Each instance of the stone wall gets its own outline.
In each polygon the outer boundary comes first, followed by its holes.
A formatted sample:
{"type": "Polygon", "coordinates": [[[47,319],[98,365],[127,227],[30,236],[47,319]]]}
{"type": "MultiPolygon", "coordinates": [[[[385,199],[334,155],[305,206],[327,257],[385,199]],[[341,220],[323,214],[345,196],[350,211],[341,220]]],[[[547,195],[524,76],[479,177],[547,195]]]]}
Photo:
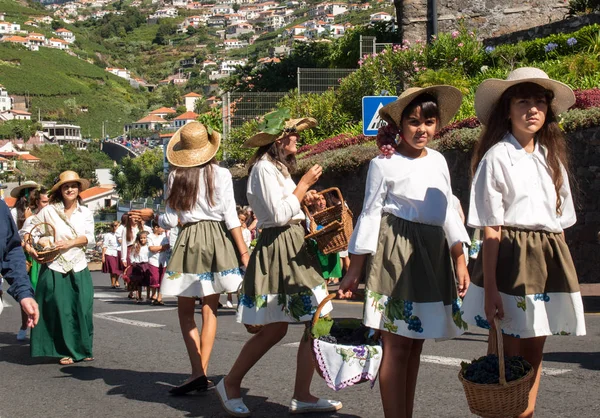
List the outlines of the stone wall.
{"type": "MultiPolygon", "coordinates": [[[[491,38],[565,19],[568,11],[568,1],[564,0],[438,0],[438,32],[448,32],[458,29],[460,18],[467,27],[475,30],[480,38],[491,38]]],[[[426,36],[427,8],[428,0],[404,0],[404,15],[402,23],[404,27],[404,37],[412,42],[418,39],[424,40],[426,36]]]]}
{"type": "MultiPolygon", "coordinates": [[[[566,236],[581,283],[600,283],[600,244],[598,234],[600,230],[600,127],[598,127],[569,134],[569,139],[572,156],[573,190],[578,220],[576,225],[566,230],[566,236]]],[[[344,172],[328,174],[321,179],[318,184],[325,188],[334,186],[339,188],[356,218],[361,213],[368,163],[349,174],[344,172]]],[[[460,151],[444,152],[451,174],[454,194],[460,198],[463,209],[467,214],[469,205],[470,177],[469,171],[470,155],[460,151]]],[[[235,197],[238,204],[247,204],[245,193],[246,187],[246,178],[234,180],[235,197]]]]}

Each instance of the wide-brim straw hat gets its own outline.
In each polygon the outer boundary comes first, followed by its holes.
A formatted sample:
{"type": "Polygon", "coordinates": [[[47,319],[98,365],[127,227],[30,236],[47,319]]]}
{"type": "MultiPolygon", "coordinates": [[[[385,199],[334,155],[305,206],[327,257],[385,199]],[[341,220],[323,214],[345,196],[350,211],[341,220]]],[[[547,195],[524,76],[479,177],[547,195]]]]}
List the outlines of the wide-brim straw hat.
{"type": "Polygon", "coordinates": [[[279,134],[271,134],[261,131],[245,141],[242,147],[247,148],[255,148],[267,145],[285,137],[291,133],[296,132],[298,133],[305,130],[313,128],[317,126],[317,120],[309,117],[303,117],[305,118],[290,119],[286,121],[283,131],[279,134]]]}
{"type": "Polygon", "coordinates": [[[462,94],[457,88],[447,85],[438,85],[423,88],[417,87],[413,87],[406,90],[399,96],[397,100],[383,107],[379,110],[379,114],[382,119],[400,129],[402,114],[407,106],[415,99],[422,94],[429,94],[435,98],[439,109],[440,119],[438,129],[448,124],[452,119],[461,106],[462,100],[462,94]]]}
{"type": "Polygon", "coordinates": [[[195,167],[206,163],[213,159],[219,148],[221,140],[221,134],[213,130],[209,131],[203,124],[194,121],[187,124],[177,130],[168,143],[166,153],[167,159],[173,166],[180,167],[195,167]]]}
{"type": "Polygon", "coordinates": [[[80,184],[80,192],[89,188],[90,182],[86,179],[81,179],[77,173],[69,170],[70,171],[65,171],[60,174],[57,182],[53,186],[48,194],[52,194],[60,188],[63,184],[67,183],[76,182],[80,184]]]}
{"type": "Polygon", "coordinates": [[[554,94],[554,98],[551,104],[553,111],[557,115],[565,111],[575,103],[576,99],[572,89],[567,85],[561,82],[550,79],[548,75],[543,71],[537,68],[529,67],[523,67],[511,71],[505,80],[499,79],[488,79],[482,82],[478,88],[475,95],[475,108],[478,119],[484,125],[486,125],[498,101],[506,90],[514,85],[528,82],[537,84],[546,89],[551,90],[554,94]]]}
{"type": "Polygon", "coordinates": [[[12,189],[10,193],[10,196],[14,198],[18,198],[23,190],[32,189],[36,189],[40,187],[41,186],[37,183],[33,181],[25,181],[20,185],[12,189]]]}

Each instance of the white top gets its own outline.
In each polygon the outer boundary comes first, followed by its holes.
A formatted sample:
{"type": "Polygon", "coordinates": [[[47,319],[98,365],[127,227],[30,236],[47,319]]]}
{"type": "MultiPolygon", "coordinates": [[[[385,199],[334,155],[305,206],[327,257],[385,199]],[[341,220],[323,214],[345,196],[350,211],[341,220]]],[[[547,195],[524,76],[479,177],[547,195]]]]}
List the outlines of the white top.
{"type": "MultiPolygon", "coordinates": [[[[189,211],[176,211],[167,205],[165,213],[159,217],[159,223],[163,228],[168,229],[175,227],[179,221],[184,225],[188,223],[206,220],[213,221],[225,221],[228,230],[239,227],[240,223],[237,215],[233,189],[232,176],[228,169],[213,164],[214,182],[214,206],[210,206],[205,185],[204,170],[200,170],[200,179],[199,192],[194,207],[189,211]]],[[[168,183],[167,196],[169,194],[174,180],[175,170],[169,174],[168,183]]]]}
{"type": "Polygon", "coordinates": [[[140,249],[139,254],[135,255],[133,251],[131,252],[130,257],[130,261],[133,265],[133,263],[138,263],[149,262],[150,252],[147,244],[146,246],[141,246],[140,249]]]}
{"type": "Polygon", "coordinates": [[[528,154],[512,134],[508,133],[503,140],[491,147],[484,156],[477,169],[472,183],[468,222],[469,226],[479,228],[487,226],[509,226],[532,230],[542,230],[559,233],[577,222],[567,173],[562,164],[563,184],[559,192],[561,201],[562,215],[556,214],[556,192],[546,158],[547,150],[536,142],[533,152],[528,154]]]}
{"type": "Polygon", "coordinates": [[[118,242],[116,233],[108,232],[103,235],[103,248],[106,248],[105,254],[107,255],[116,257],[117,253],[120,248],[120,246],[118,242]]]}
{"type": "MultiPolygon", "coordinates": [[[[28,218],[25,222],[21,231],[23,233],[30,233],[35,225],[44,222],[51,224],[55,227],[55,241],[64,241],[73,239],[79,236],[85,236],[87,239],[87,248],[94,248],[95,244],[93,213],[87,207],[76,204],[77,206],[68,220],[69,225],[65,222],[61,216],[66,217],[62,203],[49,205],[40,210],[37,214],[28,218]]],[[[60,273],[65,273],[71,271],[78,272],[87,268],[87,262],[84,248],[80,247],[74,247],[64,252],[55,260],[47,265],[49,268],[60,273]]]]}
{"type": "Polygon", "coordinates": [[[170,228],[168,236],[169,240],[169,244],[171,248],[171,249],[175,247],[175,244],[177,240],[177,238],[179,234],[179,227],[175,226],[177,227],[170,228]]]}
{"type": "MultiPolygon", "coordinates": [[[[127,228],[125,227],[122,232],[121,239],[121,258],[123,262],[127,262],[127,247],[134,244],[139,230],[138,226],[133,226],[132,231],[132,240],[130,241],[127,240],[127,228]]],[[[149,236],[153,232],[151,228],[144,224],[143,229],[144,231],[148,232],[149,236]]]]}
{"type": "Polygon", "coordinates": [[[299,224],[305,217],[298,199],[293,193],[296,187],[295,183],[291,177],[286,177],[265,154],[262,159],[255,164],[251,171],[247,184],[247,199],[258,219],[257,228],[265,228],[283,226],[291,224],[299,224]]]}
{"type": "Polygon", "coordinates": [[[252,240],[252,236],[251,231],[247,228],[242,228],[242,235],[244,242],[245,242],[247,247],[250,247],[252,240]]]}
{"type": "MultiPolygon", "coordinates": [[[[158,267],[162,266],[166,266],[167,260],[167,255],[168,251],[166,249],[165,251],[155,252],[150,251],[150,254],[148,262],[153,266],[158,267]]],[[[152,233],[148,235],[148,247],[161,246],[169,244],[169,238],[164,234],[156,235],[152,233]]]]}
{"type": "Polygon", "coordinates": [[[10,212],[15,223],[15,225],[17,224],[18,212],[16,207],[14,207],[10,209],[10,212]]]}
{"type": "Polygon", "coordinates": [[[349,244],[349,252],[355,254],[374,254],[377,249],[381,218],[383,213],[389,213],[397,217],[413,222],[443,227],[449,247],[459,242],[471,242],[468,234],[454,206],[449,171],[445,158],[437,151],[427,148],[427,155],[420,158],[409,158],[397,153],[388,158],[378,157],[371,160],[367,177],[365,195],[362,212],[359,217],[349,244]]]}
{"type": "Polygon", "coordinates": [[[119,245],[121,245],[121,239],[123,235],[123,231],[125,230],[125,226],[122,224],[120,224],[117,228],[115,232],[119,245]]]}

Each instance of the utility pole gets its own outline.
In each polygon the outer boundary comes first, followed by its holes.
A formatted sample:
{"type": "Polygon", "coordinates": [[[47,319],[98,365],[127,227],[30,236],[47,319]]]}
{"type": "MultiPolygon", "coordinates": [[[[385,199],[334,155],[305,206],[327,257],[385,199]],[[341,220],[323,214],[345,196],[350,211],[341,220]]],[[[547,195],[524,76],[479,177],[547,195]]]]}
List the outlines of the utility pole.
{"type": "Polygon", "coordinates": [[[433,37],[438,35],[438,25],[437,0],[427,0],[427,36],[426,34],[427,43],[432,43],[433,37]]]}

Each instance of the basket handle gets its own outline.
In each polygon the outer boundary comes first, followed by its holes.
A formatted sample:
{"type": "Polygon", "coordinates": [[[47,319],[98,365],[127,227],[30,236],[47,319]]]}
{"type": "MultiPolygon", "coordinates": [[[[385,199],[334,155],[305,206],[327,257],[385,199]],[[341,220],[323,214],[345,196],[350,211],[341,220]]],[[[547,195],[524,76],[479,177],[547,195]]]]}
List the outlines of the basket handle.
{"type": "Polygon", "coordinates": [[[30,232],[29,232],[27,240],[28,244],[32,245],[33,244],[32,240],[32,236],[31,232],[35,229],[43,225],[47,225],[51,228],[54,241],[56,242],[56,228],[51,224],[47,222],[42,222],[37,224],[36,224],[32,227],[30,232]]]}
{"type": "Polygon", "coordinates": [[[316,310],[313,316],[313,318],[311,328],[315,326],[320,317],[320,314],[326,303],[332,300],[336,297],[336,293],[330,293],[321,301],[316,310]]]}
{"type": "Polygon", "coordinates": [[[490,338],[492,338],[492,345],[493,349],[497,349],[497,353],[499,362],[499,381],[502,386],[506,386],[507,384],[505,373],[505,365],[504,352],[502,332],[501,328],[500,321],[497,316],[494,319],[494,329],[490,331],[490,338]],[[493,334],[492,332],[495,330],[493,334]],[[493,341],[494,339],[497,341],[493,341]]]}
{"type": "MultiPolygon", "coordinates": [[[[316,193],[322,195],[330,192],[334,192],[336,193],[342,207],[344,207],[344,199],[339,188],[335,187],[331,187],[316,193]]],[[[310,221],[309,231],[311,234],[316,232],[316,224],[312,215],[309,210],[307,206],[303,204],[302,207],[303,210],[309,219],[310,221]]]]}

